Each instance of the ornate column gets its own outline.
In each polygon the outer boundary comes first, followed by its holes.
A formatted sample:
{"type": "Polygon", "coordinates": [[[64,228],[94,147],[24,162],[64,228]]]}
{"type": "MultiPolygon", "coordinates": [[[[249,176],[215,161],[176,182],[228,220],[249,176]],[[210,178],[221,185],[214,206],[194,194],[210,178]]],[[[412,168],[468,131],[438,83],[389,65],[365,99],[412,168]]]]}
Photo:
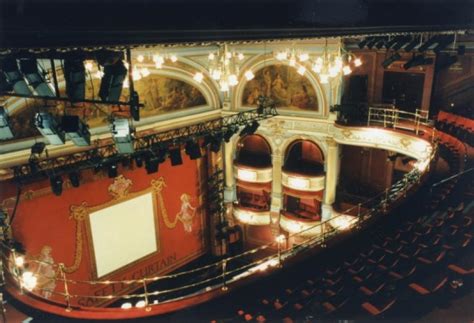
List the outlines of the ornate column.
{"type": "Polygon", "coordinates": [[[336,189],[338,181],[339,169],[340,158],[339,157],[339,151],[340,147],[334,139],[329,136],[326,140],[328,146],[326,162],[325,166],[326,174],[325,178],[326,182],[322,207],[322,217],[323,221],[329,219],[332,214],[332,205],[335,201],[336,197],[336,189]]]}
{"type": "Polygon", "coordinates": [[[233,169],[233,143],[231,139],[229,142],[224,143],[224,157],[225,179],[225,183],[224,200],[226,203],[230,203],[234,201],[236,196],[235,185],[235,181],[233,169]]]}
{"type": "Polygon", "coordinates": [[[272,155],[272,186],[271,203],[271,207],[270,211],[272,220],[271,219],[272,228],[279,231],[279,223],[280,211],[282,208],[282,190],[281,181],[282,175],[281,175],[283,163],[283,156],[278,148],[272,155]]]}

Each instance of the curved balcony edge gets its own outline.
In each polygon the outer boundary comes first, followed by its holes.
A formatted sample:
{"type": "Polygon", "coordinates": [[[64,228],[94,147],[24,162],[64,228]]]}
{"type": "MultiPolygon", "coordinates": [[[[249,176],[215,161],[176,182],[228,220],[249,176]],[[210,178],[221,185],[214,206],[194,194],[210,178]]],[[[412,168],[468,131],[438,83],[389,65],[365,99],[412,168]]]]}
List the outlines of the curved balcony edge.
{"type": "Polygon", "coordinates": [[[233,214],[236,219],[240,222],[244,224],[255,225],[261,226],[262,225],[268,225],[271,223],[271,219],[270,210],[262,211],[258,211],[247,208],[241,207],[237,205],[233,205],[233,214]]]}
{"type": "Polygon", "coordinates": [[[322,234],[322,225],[317,225],[322,223],[320,221],[314,220],[305,220],[294,217],[284,212],[281,212],[280,227],[291,234],[297,234],[303,237],[313,237],[322,234]]]}

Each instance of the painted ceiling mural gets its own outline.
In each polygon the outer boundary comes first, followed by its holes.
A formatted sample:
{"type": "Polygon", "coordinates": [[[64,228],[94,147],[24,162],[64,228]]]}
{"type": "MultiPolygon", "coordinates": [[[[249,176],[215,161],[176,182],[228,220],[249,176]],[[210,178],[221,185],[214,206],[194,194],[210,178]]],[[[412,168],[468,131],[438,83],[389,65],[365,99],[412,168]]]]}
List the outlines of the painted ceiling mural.
{"type": "MultiPolygon", "coordinates": [[[[141,119],[164,114],[206,105],[206,101],[202,93],[195,87],[183,81],[154,74],[152,74],[135,82],[135,90],[139,93],[140,101],[144,106],[140,112],[141,119]]],[[[82,103],[72,106],[68,103],[60,102],[53,106],[45,107],[45,103],[40,100],[30,100],[26,105],[17,112],[13,113],[10,118],[15,136],[14,140],[22,139],[40,135],[34,125],[34,116],[37,111],[49,112],[55,115],[61,116],[65,113],[69,115],[77,115],[84,119],[90,128],[109,125],[108,119],[111,114],[129,117],[129,110],[128,106],[116,106],[82,103]]],[[[98,91],[100,87],[100,79],[93,79],[93,81],[86,81],[86,98],[97,97],[98,91]]],[[[128,89],[123,89],[120,101],[128,101],[128,89]]]]}
{"type": "Polygon", "coordinates": [[[241,106],[257,106],[257,100],[260,95],[269,96],[275,101],[277,107],[295,110],[314,111],[318,111],[318,106],[317,97],[314,89],[306,77],[299,75],[295,68],[285,65],[271,65],[258,70],[255,74],[255,78],[246,84],[243,93],[241,106]]]}

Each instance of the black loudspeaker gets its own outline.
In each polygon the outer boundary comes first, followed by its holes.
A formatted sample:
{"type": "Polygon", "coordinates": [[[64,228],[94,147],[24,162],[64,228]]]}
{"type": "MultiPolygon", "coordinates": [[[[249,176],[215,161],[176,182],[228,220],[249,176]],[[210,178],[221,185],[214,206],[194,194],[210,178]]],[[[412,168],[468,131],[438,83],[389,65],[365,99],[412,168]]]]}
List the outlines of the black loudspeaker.
{"type": "Polygon", "coordinates": [[[66,92],[68,97],[73,101],[80,101],[84,100],[85,96],[85,79],[86,81],[85,73],[85,69],[84,64],[82,60],[66,59],[64,62],[64,74],[66,86],[66,92]]]}
{"type": "Polygon", "coordinates": [[[121,94],[124,81],[127,75],[127,70],[122,61],[119,61],[113,65],[109,65],[104,67],[104,75],[102,79],[99,92],[99,96],[103,101],[108,102],[115,102],[119,101],[121,94]]]}

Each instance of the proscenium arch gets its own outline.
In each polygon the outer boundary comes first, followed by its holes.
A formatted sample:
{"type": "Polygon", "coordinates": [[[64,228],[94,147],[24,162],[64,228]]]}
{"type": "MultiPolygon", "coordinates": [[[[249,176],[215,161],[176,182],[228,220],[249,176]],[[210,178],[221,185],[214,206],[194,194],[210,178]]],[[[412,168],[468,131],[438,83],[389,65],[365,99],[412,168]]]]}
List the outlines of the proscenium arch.
{"type": "MultiPolygon", "coordinates": [[[[315,91],[318,103],[319,111],[310,113],[320,116],[326,116],[329,112],[328,99],[325,91],[310,68],[305,64],[296,63],[295,67],[291,67],[288,62],[276,60],[273,56],[269,57],[268,55],[260,55],[250,60],[241,68],[241,71],[251,70],[254,74],[258,71],[266,67],[274,65],[285,65],[295,69],[295,72],[298,67],[303,66],[306,68],[306,72],[304,76],[309,82],[315,91]]],[[[244,79],[243,74],[239,77],[241,81],[236,85],[232,94],[232,103],[235,108],[245,108],[245,105],[242,105],[242,98],[245,87],[248,82],[244,79]]]]}

